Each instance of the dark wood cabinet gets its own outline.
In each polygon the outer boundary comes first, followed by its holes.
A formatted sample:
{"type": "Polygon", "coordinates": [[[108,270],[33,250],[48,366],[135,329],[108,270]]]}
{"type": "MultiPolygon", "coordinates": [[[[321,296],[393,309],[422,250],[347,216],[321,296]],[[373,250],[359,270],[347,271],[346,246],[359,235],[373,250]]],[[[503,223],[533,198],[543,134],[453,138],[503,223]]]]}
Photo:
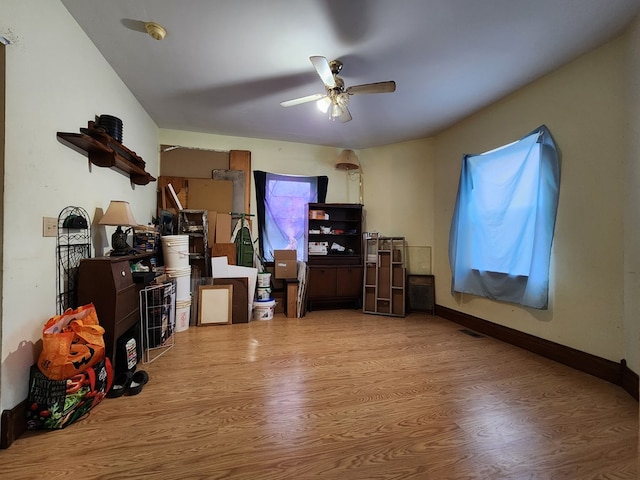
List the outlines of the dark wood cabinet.
{"type": "Polygon", "coordinates": [[[335,297],[336,293],[336,270],[335,266],[315,266],[309,270],[308,291],[309,300],[312,300],[335,297]]]}
{"type": "Polygon", "coordinates": [[[351,266],[347,267],[336,267],[336,295],[339,297],[343,297],[358,298],[358,308],[361,302],[362,288],[363,270],[363,266],[351,266]]]}
{"type": "Polygon", "coordinates": [[[307,310],[315,308],[337,308],[346,306],[360,308],[362,301],[363,258],[362,253],[362,204],[311,203],[309,207],[308,224],[308,256],[309,276],[307,284],[307,310]]]}
{"type": "Polygon", "coordinates": [[[318,265],[309,267],[309,274],[307,295],[308,301],[308,310],[315,308],[334,308],[348,306],[358,309],[361,305],[363,266],[351,266],[347,267],[334,265],[318,265]]]}
{"type": "Polygon", "coordinates": [[[78,273],[78,301],[80,305],[91,303],[95,305],[100,325],[104,328],[105,352],[106,356],[110,358],[115,369],[116,358],[115,354],[117,341],[120,336],[140,322],[139,306],[139,290],[145,285],[135,283],[131,270],[130,263],[148,259],[152,254],[142,254],[131,256],[90,258],[81,260],[78,273]]]}

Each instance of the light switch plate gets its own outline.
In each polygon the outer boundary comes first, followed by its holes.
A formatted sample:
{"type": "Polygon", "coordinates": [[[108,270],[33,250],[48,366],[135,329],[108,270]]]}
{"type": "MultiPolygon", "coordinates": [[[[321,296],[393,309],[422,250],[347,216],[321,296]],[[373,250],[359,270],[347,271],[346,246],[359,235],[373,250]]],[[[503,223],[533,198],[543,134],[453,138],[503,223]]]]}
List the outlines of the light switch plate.
{"type": "Polygon", "coordinates": [[[58,233],[57,224],[57,219],[52,217],[43,217],[43,237],[56,237],[58,233]]]}

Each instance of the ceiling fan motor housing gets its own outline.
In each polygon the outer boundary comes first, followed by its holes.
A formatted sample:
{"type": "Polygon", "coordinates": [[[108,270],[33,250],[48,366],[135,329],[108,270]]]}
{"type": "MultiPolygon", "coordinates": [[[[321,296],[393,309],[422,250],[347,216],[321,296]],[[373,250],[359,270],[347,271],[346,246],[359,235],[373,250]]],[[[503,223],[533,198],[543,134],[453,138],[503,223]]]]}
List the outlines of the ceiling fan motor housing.
{"type": "Polygon", "coordinates": [[[345,108],[348,106],[349,102],[349,96],[346,92],[341,92],[336,95],[335,101],[341,108],[345,108]]]}
{"type": "Polygon", "coordinates": [[[342,78],[336,75],[334,75],[335,82],[336,86],[332,88],[332,90],[342,92],[340,91],[344,91],[344,82],[342,78]]]}
{"type": "Polygon", "coordinates": [[[333,60],[329,62],[329,66],[332,73],[335,75],[339,74],[342,69],[343,65],[341,61],[337,60],[333,60]]]}

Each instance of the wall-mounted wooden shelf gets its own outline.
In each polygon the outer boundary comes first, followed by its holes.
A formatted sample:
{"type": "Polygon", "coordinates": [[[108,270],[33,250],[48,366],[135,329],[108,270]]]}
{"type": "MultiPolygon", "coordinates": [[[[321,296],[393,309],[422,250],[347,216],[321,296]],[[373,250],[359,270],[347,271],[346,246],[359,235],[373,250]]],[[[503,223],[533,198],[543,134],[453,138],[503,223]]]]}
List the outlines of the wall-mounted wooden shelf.
{"type": "Polygon", "coordinates": [[[87,128],[81,128],[79,133],[57,132],[57,136],[62,143],[76,151],[88,157],[90,162],[96,166],[112,168],[128,176],[133,184],[144,185],[157,180],[145,170],[145,162],[134,152],[115,140],[93,122],[89,120],[87,128]]]}

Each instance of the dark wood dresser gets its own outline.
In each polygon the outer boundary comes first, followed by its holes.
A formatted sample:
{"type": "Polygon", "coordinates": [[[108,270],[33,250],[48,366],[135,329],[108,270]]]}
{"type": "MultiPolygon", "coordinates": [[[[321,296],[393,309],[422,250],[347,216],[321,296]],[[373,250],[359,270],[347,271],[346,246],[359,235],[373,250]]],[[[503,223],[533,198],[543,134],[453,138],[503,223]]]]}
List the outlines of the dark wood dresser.
{"type": "Polygon", "coordinates": [[[78,276],[78,301],[79,305],[94,303],[100,324],[105,330],[105,355],[110,358],[115,370],[115,361],[116,343],[118,338],[134,326],[140,321],[139,308],[139,291],[142,285],[135,283],[133,277],[130,266],[132,262],[148,261],[152,254],[141,254],[129,256],[88,258],[80,261],[78,276]]]}

